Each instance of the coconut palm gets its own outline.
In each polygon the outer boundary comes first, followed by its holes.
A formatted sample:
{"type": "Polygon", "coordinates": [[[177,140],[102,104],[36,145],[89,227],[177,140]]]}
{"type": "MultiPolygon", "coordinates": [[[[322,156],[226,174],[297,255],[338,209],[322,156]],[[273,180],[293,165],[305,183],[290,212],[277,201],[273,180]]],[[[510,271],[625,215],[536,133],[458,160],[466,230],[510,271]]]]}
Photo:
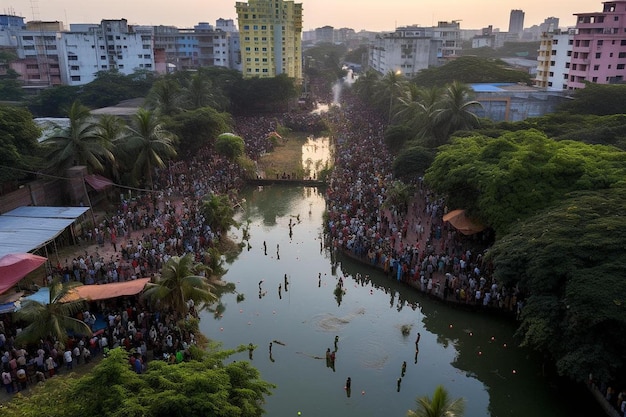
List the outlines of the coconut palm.
{"type": "Polygon", "coordinates": [[[376,95],[376,86],[380,79],[379,73],[369,68],[364,74],[360,75],[354,84],[354,88],[358,96],[363,100],[368,103],[372,104],[372,100],[376,95]]]}
{"type": "Polygon", "coordinates": [[[211,80],[199,73],[192,76],[188,86],[185,89],[185,96],[188,108],[192,109],[196,109],[201,107],[210,106],[215,104],[213,99],[212,90],[212,84],[211,80]]]}
{"type": "Polygon", "coordinates": [[[166,77],[155,82],[148,95],[147,102],[151,108],[156,110],[161,114],[170,115],[180,112],[183,99],[183,91],[178,81],[172,78],[166,77]]]}
{"type": "Polygon", "coordinates": [[[447,392],[442,385],[437,386],[433,395],[432,399],[427,396],[421,397],[416,399],[417,406],[417,410],[408,410],[407,417],[461,417],[464,413],[464,399],[460,398],[455,400],[450,399],[447,392]]]}
{"type": "Polygon", "coordinates": [[[403,96],[407,83],[401,71],[388,71],[379,82],[377,86],[380,107],[383,108],[383,105],[388,105],[388,123],[391,123],[393,109],[399,97],[403,96]]]}
{"type": "Polygon", "coordinates": [[[195,261],[193,254],[187,254],[181,257],[177,256],[171,257],[166,263],[162,269],[160,278],[154,283],[148,283],[144,292],[145,297],[163,310],[170,309],[183,318],[188,311],[188,301],[192,299],[194,303],[198,303],[214,301],[216,298],[212,291],[213,287],[208,282],[207,278],[198,274],[203,273],[204,265],[195,261]]]}
{"type": "Polygon", "coordinates": [[[455,81],[446,87],[437,109],[434,114],[435,129],[438,141],[446,141],[452,133],[458,130],[473,128],[479,126],[479,119],[472,111],[482,107],[480,103],[470,99],[472,91],[467,85],[455,81]]]}
{"type": "Polygon", "coordinates": [[[112,115],[103,115],[98,118],[96,125],[97,133],[106,143],[111,143],[114,157],[110,164],[105,167],[105,175],[119,179],[121,170],[126,166],[132,166],[132,162],[124,161],[123,154],[119,150],[121,146],[125,126],[124,122],[120,117],[112,115]]]}
{"type": "Polygon", "coordinates": [[[151,189],[153,186],[152,173],[155,168],[165,168],[165,160],[178,154],[174,146],[176,138],[174,134],[164,129],[155,113],[145,109],[139,109],[132,119],[131,123],[126,129],[126,134],[121,145],[126,153],[131,154],[134,160],[132,174],[136,180],[144,179],[151,189]]]}
{"type": "Polygon", "coordinates": [[[105,162],[111,162],[115,159],[111,152],[112,146],[111,142],[99,135],[97,125],[93,119],[88,108],[75,101],[70,108],[68,113],[69,123],[68,128],[59,128],[49,137],[42,142],[46,150],[46,155],[51,167],[57,171],[66,169],[76,165],[85,165],[95,172],[103,172],[105,162]]]}
{"type": "Polygon", "coordinates": [[[49,303],[43,303],[33,300],[26,300],[21,303],[21,308],[15,314],[17,319],[29,323],[16,337],[16,343],[34,343],[48,337],[65,342],[68,338],[68,332],[78,335],[90,336],[92,333],[90,328],[82,321],[73,317],[84,309],[85,303],[83,299],[72,299],[68,296],[72,289],[82,284],[74,282],[64,284],[59,281],[54,281],[49,288],[50,294],[49,303]]]}

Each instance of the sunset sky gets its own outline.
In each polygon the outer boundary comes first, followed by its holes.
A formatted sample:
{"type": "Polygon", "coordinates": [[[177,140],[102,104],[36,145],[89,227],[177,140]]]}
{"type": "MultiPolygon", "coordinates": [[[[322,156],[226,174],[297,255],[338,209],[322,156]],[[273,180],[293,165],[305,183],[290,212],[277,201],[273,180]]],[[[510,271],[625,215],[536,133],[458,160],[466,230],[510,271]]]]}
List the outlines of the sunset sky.
{"type": "MultiPolygon", "coordinates": [[[[327,25],[337,28],[348,27],[357,31],[364,29],[375,31],[391,31],[397,26],[416,24],[423,26],[431,26],[439,21],[461,20],[461,29],[478,29],[491,25],[504,31],[508,30],[509,14],[512,8],[525,10],[525,28],[540,23],[548,16],[559,17],[561,27],[574,25],[573,13],[601,11],[602,1],[578,0],[410,0],[302,0],[304,15],[304,31],[327,25]]],[[[97,0],[0,0],[2,13],[15,14],[30,20],[56,20],[68,23],[97,23],[102,19],[113,19],[126,18],[131,24],[154,25],[172,25],[180,27],[190,27],[201,21],[213,24],[217,18],[236,19],[235,0],[97,0]]]]}

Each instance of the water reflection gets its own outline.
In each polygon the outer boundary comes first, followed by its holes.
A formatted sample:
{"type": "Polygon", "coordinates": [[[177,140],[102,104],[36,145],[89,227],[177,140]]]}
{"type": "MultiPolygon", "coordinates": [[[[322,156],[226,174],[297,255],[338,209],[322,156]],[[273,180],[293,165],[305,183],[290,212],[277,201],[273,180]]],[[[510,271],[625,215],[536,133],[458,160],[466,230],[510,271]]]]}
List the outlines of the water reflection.
{"type": "MultiPolygon", "coordinates": [[[[260,370],[262,378],[279,386],[265,406],[269,416],[295,415],[300,410],[303,415],[334,416],[358,415],[362,417],[401,416],[414,406],[416,396],[431,395],[437,385],[443,384],[453,398],[466,397],[468,416],[520,417],[534,415],[564,416],[568,413],[541,376],[540,364],[525,351],[514,348],[513,325],[505,319],[480,315],[456,309],[425,297],[400,283],[341,256],[331,263],[329,251],[321,245],[322,217],[325,207],[323,197],[314,189],[275,186],[247,191],[242,219],[250,220],[249,232],[252,250],[243,252],[229,268],[225,280],[236,283],[238,295],[247,294],[235,309],[226,309],[218,321],[210,314],[203,315],[200,328],[207,335],[223,342],[226,348],[244,345],[269,346],[269,355],[254,355],[254,366],[260,370]],[[272,249],[280,247],[280,260],[272,249]],[[259,290],[265,293],[257,297],[259,290]]],[[[249,360],[249,352],[244,351],[233,360],[249,360]]],[[[235,294],[225,294],[222,304],[234,301],[235,294]]]]}
{"type": "Polygon", "coordinates": [[[302,162],[304,171],[306,177],[310,177],[314,179],[318,178],[321,171],[328,168],[331,162],[332,151],[330,139],[327,137],[317,137],[309,136],[302,148],[302,162]]]}

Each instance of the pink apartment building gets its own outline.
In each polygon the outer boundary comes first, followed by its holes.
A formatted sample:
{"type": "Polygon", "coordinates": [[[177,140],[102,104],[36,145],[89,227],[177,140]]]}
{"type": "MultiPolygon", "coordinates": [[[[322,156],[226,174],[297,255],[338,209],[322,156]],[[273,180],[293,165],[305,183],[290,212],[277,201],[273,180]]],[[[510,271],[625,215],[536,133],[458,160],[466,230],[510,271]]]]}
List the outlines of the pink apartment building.
{"type": "Polygon", "coordinates": [[[601,84],[620,83],[624,82],[626,78],[626,0],[604,1],[602,12],[577,13],[576,32],[574,37],[567,85],[568,89],[584,88],[585,81],[601,84]]]}

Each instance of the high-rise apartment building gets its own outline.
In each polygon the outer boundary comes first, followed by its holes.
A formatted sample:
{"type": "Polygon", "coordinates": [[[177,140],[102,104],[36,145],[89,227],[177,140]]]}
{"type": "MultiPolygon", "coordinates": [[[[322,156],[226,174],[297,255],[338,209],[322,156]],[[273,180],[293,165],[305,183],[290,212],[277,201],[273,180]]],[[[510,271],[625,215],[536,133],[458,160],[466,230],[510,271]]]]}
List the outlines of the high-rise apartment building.
{"type": "Polygon", "coordinates": [[[582,13],[574,13],[577,17],[576,28],[569,71],[568,89],[584,88],[584,83],[589,82],[602,84],[621,83],[626,79],[626,0],[604,1],[602,12],[582,13]]]}
{"type": "Polygon", "coordinates": [[[556,30],[543,33],[540,39],[540,44],[537,61],[537,73],[534,82],[535,86],[552,91],[561,91],[567,89],[567,85],[569,77],[570,60],[572,53],[574,36],[575,32],[574,29],[562,32],[557,29],[556,30]]]}
{"type": "Polygon", "coordinates": [[[299,81],[302,81],[302,53],[301,46],[302,22],[302,4],[289,0],[251,0],[247,2],[237,2],[236,7],[240,37],[242,72],[244,77],[273,77],[283,73],[299,81]]]}
{"type": "Polygon", "coordinates": [[[510,12],[509,28],[508,30],[509,34],[518,36],[518,38],[522,36],[524,25],[524,21],[525,13],[523,10],[515,9],[510,12]]]}

